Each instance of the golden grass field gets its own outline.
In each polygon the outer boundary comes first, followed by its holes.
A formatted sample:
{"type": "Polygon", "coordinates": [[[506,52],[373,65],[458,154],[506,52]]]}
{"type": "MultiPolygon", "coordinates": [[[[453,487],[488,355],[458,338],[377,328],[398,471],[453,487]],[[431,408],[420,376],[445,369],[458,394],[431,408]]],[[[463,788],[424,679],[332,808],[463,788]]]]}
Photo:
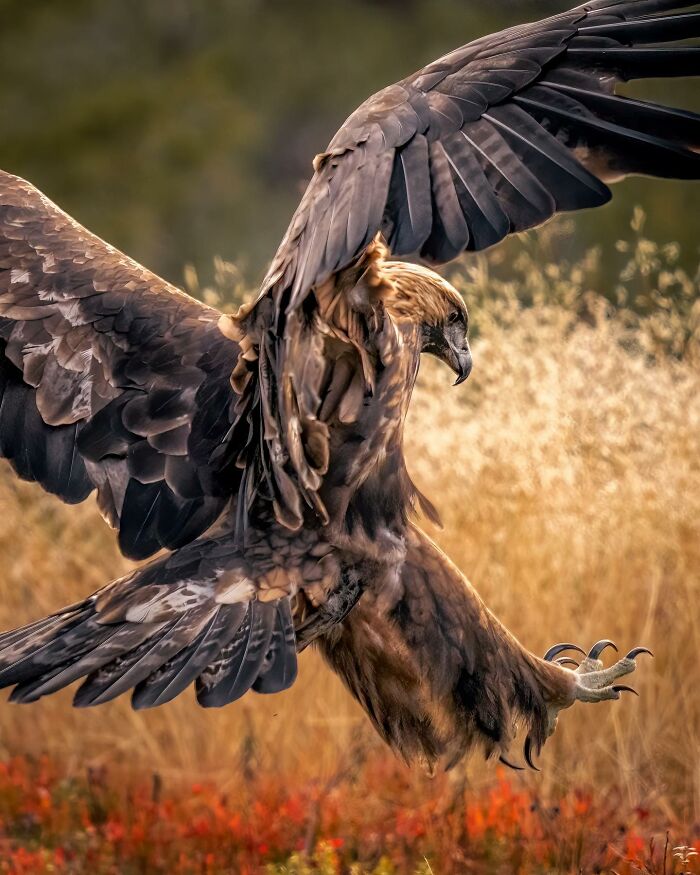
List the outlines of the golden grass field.
{"type": "MultiPolygon", "coordinates": [[[[674,269],[674,250],[644,241],[638,214],[633,242],[618,245],[616,256],[626,260],[612,306],[591,292],[598,253],[575,265],[536,266],[547,242],[528,240],[501,257],[502,263],[482,258],[458,276],[476,321],[474,376],[465,388],[452,390],[447,370],[425,363],[412,408],[407,437],[410,470],[442,513],[444,528],[434,536],[469,577],[492,610],[527,647],[538,653],[559,640],[589,644],[610,637],[623,649],[644,644],[655,650],[655,660],[642,659],[633,683],[641,695],[595,706],[578,705],[561,716],[557,733],[541,753],[541,773],[519,773],[511,778],[517,789],[550,797],[584,788],[598,798],[653,811],[658,821],[676,825],[688,845],[700,837],[700,302],[698,282],[674,269]],[[634,297],[638,316],[627,309],[634,297]]],[[[357,756],[389,758],[342,687],[314,654],[304,654],[297,686],[272,700],[252,696],[216,714],[196,708],[190,695],[154,712],[133,714],[126,699],[90,712],[70,710],[71,692],[25,707],[0,705],[0,759],[44,754],[68,777],[106,767],[122,781],[158,773],[167,787],[189,787],[193,781],[213,784],[224,794],[235,794],[246,774],[272,775],[287,783],[329,786],[347,779],[357,756]]],[[[1,629],[20,625],[87,594],[128,568],[91,501],[78,508],[65,508],[33,486],[17,482],[3,464],[0,481],[1,629]]],[[[485,792],[495,781],[495,766],[472,761],[436,783],[396,766],[415,801],[458,785],[474,796],[485,792]]],[[[446,863],[433,871],[467,871],[446,863]]]]}

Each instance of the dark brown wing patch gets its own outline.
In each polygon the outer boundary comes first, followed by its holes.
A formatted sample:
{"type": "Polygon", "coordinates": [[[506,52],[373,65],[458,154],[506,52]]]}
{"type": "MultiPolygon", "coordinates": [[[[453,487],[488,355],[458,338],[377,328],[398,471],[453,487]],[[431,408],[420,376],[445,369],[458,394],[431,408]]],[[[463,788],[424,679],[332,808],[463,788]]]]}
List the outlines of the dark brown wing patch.
{"type": "Polygon", "coordinates": [[[176,548],[201,535],[221,513],[238,481],[215,470],[210,459],[229,431],[234,417],[229,379],[239,349],[216,328],[220,314],[196,302],[87,232],[25,181],[0,172],[0,452],[23,478],[34,481],[69,503],[81,502],[96,488],[100,507],[108,522],[119,530],[120,547],[127,556],[145,558],[163,547],[176,548]]]}

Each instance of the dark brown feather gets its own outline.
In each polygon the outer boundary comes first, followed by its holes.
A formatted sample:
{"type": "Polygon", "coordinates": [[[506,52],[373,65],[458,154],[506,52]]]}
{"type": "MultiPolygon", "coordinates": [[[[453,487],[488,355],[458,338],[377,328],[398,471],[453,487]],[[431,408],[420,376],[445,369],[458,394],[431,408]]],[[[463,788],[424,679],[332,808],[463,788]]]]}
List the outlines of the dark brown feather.
{"type": "Polygon", "coordinates": [[[135,688],[134,707],[141,708],[164,704],[200,677],[200,699],[204,705],[223,704],[238,698],[253,686],[261,692],[281,691],[292,684],[296,676],[296,647],[289,598],[296,593],[296,579],[304,578],[312,585],[317,558],[308,559],[309,541],[297,545],[271,529],[244,558],[231,537],[196,541],[176,553],[153,561],[128,576],[109,585],[86,601],[24,629],[0,636],[0,687],[14,686],[12,701],[29,703],[85,678],[75,697],[76,707],[99,705],[135,688]],[[270,579],[277,589],[271,591],[270,579]]]}
{"type": "Polygon", "coordinates": [[[211,456],[231,428],[233,413],[229,379],[239,348],[218,331],[219,313],[189,298],[86,231],[25,181],[0,171],[0,451],[23,478],[35,481],[67,502],[78,503],[97,488],[99,505],[110,523],[120,530],[120,546],[127,555],[141,559],[164,547],[175,548],[202,534],[218,518],[238,483],[213,475],[211,456]],[[177,470],[167,461],[174,456],[180,461],[177,470]]]}
{"type": "Polygon", "coordinates": [[[700,48],[672,44],[697,32],[698,14],[684,15],[679,11],[695,5],[694,0],[611,0],[605,3],[589,3],[551,18],[478,39],[371,97],[352,114],[314,165],[316,171],[273,262],[262,290],[280,300],[291,289],[286,305],[299,306],[313,288],[327,281],[330,275],[351,265],[380,230],[395,256],[421,255],[431,261],[450,260],[458,247],[481,250],[507,235],[546,220],[555,212],[603,204],[611,194],[597,175],[602,163],[599,154],[588,156],[579,148],[584,145],[614,161],[618,175],[642,172],[657,176],[700,177],[700,117],[686,112],[667,134],[662,125],[650,119],[666,110],[638,102],[639,115],[635,118],[621,99],[611,99],[617,82],[634,77],[697,75],[700,70],[700,48]],[[544,83],[574,76],[589,96],[573,113],[560,102],[535,98],[544,83]],[[483,118],[518,105],[527,117],[517,141],[483,118]],[[441,143],[451,159],[461,214],[446,186],[445,167],[435,143],[441,143]],[[552,173],[551,163],[532,165],[529,144],[549,155],[566,173],[552,173]],[[488,197],[477,165],[487,174],[486,186],[501,206],[505,222],[488,197]],[[388,192],[384,167],[393,167],[388,192]],[[372,199],[359,195],[374,190],[372,199]],[[351,229],[343,241],[342,229],[351,229]]]}

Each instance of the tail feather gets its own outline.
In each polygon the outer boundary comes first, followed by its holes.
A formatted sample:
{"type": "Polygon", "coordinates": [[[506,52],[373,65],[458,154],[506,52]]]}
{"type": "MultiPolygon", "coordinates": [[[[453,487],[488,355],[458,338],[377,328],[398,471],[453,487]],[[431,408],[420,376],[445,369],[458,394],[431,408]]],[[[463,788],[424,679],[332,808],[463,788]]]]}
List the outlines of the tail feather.
{"type": "Polygon", "coordinates": [[[288,597],[268,604],[256,600],[249,568],[237,548],[222,538],[195,542],[174,554],[156,560],[78,604],[23,628],[0,635],[0,688],[13,687],[11,702],[30,703],[85,678],[73,701],[77,708],[105,703],[132,689],[134,708],[151,707],[169,702],[196,680],[199,700],[206,707],[232,702],[251,688],[267,693],[290,687],[296,676],[296,646],[292,613],[288,597]],[[238,593],[242,601],[227,603],[218,601],[221,590],[228,597],[238,593]]]}

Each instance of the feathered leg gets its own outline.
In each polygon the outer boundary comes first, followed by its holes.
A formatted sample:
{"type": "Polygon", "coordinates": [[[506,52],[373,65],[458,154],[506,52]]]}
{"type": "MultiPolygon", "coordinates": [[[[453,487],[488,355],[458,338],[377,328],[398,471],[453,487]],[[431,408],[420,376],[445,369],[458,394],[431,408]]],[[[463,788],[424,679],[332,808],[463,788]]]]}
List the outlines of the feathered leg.
{"type": "Polygon", "coordinates": [[[364,707],[382,737],[408,761],[421,760],[431,768],[440,760],[448,767],[459,761],[472,747],[480,745],[487,754],[505,757],[519,723],[527,729],[526,759],[531,762],[533,751],[539,751],[556,724],[556,713],[578,701],[596,701],[620,697],[614,680],[633,669],[636,651],[608,672],[602,672],[595,653],[591,661],[594,673],[573,672],[557,662],[538,658],[526,650],[485,607],[482,601],[457,568],[420,530],[414,528],[409,535],[408,554],[397,586],[387,593],[366,582],[366,592],[346,620],[317,641],[322,653],[364,707]]]}

